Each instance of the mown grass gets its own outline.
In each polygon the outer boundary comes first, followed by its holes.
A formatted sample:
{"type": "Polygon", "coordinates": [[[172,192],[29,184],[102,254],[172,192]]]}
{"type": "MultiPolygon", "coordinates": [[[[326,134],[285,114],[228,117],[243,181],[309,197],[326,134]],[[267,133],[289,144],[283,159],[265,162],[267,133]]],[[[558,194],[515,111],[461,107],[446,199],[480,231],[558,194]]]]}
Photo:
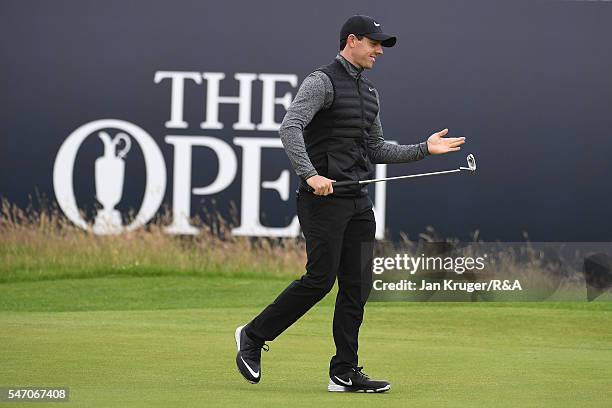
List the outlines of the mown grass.
{"type": "MultiPolygon", "coordinates": [[[[246,400],[253,407],[369,407],[373,406],[404,407],[609,407],[612,395],[612,302],[513,303],[369,303],[360,336],[360,362],[368,373],[392,381],[391,392],[381,395],[338,395],[326,392],[328,362],[334,350],[331,332],[334,292],[273,342],[263,357],[262,383],[250,386],[237,374],[234,363],[233,329],[253,317],[288,283],[283,279],[249,279],[226,277],[118,277],[87,279],[67,279],[37,282],[0,283],[0,360],[0,384],[15,386],[69,386],[71,407],[243,407],[246,400]]],[[[36,403],[13,406],[41,406],[36,403]]]]}

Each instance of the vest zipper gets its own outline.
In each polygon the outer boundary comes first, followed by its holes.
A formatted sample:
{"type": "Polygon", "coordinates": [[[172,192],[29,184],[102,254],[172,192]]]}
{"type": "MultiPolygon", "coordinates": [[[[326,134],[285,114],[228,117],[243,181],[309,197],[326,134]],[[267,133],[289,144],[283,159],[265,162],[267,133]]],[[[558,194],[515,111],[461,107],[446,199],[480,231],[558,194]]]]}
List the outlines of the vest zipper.
{"type": "Polygon", "coordinates": [[[359,158],[360,162],[363,160],[362,151],[365,148],[364,143],[364,104],[363,97],[361,91],[360,85],[361,75],[361,71],[357,76],[356,84],[360,100],[361,114],[361,124],[360,122],[361,137],[359,147],[359,158]]]}
{"type": "Polygon", "coordinates": [[[360,84],[361,74],[360,72],[357,76],[356,84],[357,86],[357,91],[359,95],[360,99],[361,115],[361,126],[360,124],[361,131],[361,135],[362,139],[364,135],[364,107],[363,98],[361,93],[360,84]]]}

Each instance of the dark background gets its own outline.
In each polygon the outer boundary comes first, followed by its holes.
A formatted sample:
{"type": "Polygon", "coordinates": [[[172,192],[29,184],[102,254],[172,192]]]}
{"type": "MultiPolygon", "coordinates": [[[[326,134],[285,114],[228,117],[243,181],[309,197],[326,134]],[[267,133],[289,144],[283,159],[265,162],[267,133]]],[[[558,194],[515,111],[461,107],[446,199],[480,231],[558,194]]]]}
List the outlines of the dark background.
{"type": "MultiPolygon", "coordinates": [[[[221,95],[237,94],[236,72],[297,74],[300,82],[311,70],[331,60],[337,52],[339,26],[349,16],[357,13],[371,15],[399,37],[397,46],[386,51],[368,75],[381,93],[381,116],[386,138],[407,144],[423,141],[433,132],[448,127],[453,135],[466,135],[469,141],[461,152],[416,163],[388,166],[388,176],[458,167],[470,151],[476,155],[479,169],[477,177],[453,176],[387,183],[387,226],[394,238],[402,230],[413,239],[430,224],[442,236],[466,239],[477,228],[485,240],[523,240],[523,230],[535,241],[608,241],[612,239],[611,205],[612,99],[612,3],[556,1],[502,2],[453,1],[393,2],[353,1],[349,2],[149,1],[0,1],[0,48],[2,52],[0,106],[1,139],[0,158],[0,196],[24,207],[35,191],[53,198],[52,173],[56,153],[66,136],[84,123],[103,118],[123,119],[138,125],[153,136],[164,154],[168,171],[167,204],[172,198],[172,148],[162,139],[169,134],[214,136],[230,142],[236,136],[276,137],[275,132],[233,131],[230,126],[238,119],[236,105],[220,105],[222,130],[203,130],[198,127],[204,116],[204,86],[186,85],[184,119],[191,125],[185,130],[164,128],[170,112],[170,80],[154,85],[155,71],[225,72],[227,79],[221,82],[221,95]]],[[[75,190],[80,207],[90,209],[94,206],[93,160],[103,153],[101,143],[89,137],[78,156],[75,171],[75,190]]],[[[144,166],[138,149],[133,148],[126,170],[126,183],[119,209],[138,208],[144,189],[144,166]]],[[[294,199],[282,203],[275,192],[262,189],[262,209],[266,225],[284,226],[295,213],[294,199]]],[[[206,185],[215,176],[217,162],[204,150],[194,152],[192,186],[206,185]]],[[[234,147],[240,164],[235,182],[215,198],[217,208],[226,213],[230,200],[240,204],[241,149],[234,147]]],[[[261,179],[273,179],[289,164],[282,150],[266,155],[261,179]]],[[[253,123],[260,122],[261,82],[254,82],[253,123]]],[[[193,197],[194,216],[210,203],[210,198],[193,197]]],[[[277,95],[287,92],[280,84],[277,95]]],[[[284,112],[278,107],[277,122],[284,112]]]]}

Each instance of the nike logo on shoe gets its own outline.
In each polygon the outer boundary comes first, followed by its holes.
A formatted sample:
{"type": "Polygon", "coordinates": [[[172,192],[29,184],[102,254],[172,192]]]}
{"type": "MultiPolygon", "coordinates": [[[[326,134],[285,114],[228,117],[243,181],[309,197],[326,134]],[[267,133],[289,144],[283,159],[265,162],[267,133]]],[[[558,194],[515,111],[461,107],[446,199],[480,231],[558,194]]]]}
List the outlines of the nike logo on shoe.
{"type": "Polygon", "coordinates": [[[380,24],[375,22],[374,23],[374,24],[376,27],[380,27],[380,24]]]}
{"type": "Polygon", "coordinates": [[[337,380],[343,384],[347,385],[348,386],[352,386],[352,380],[350,379],[347,381],[345,381],[340,378],[336,376],[334,376],[337,380]]]}
{"type": "Polygon", "coordinates": [[[371,92],[375,90],[374,88],[368,87],[369,91],[371,92]]]}
{"type": "Polygon", "coordinates": [[[242,357],[241,355],[240,358],[241,360],[248,370],[253,377],[258,378],[260,373],[259,371],[256,372],[253,370],[251,368],[245,361],[242,357]]]}

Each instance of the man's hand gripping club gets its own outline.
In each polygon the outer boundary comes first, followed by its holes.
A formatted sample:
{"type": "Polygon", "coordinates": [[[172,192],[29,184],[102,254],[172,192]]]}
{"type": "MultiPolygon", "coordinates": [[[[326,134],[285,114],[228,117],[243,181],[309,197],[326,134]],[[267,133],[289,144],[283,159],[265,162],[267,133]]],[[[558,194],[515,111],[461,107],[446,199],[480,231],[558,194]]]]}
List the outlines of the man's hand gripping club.
{"type": "Polygon", "coordinates": [[[314,175],[316,176],[312,176],[306,180],[307,184],[315,191],[312,192],[316,195],[325,196],[333,193],[333,188],[332,184],[336,180],[329,179],[323,176],[319,175],[314,175]]]}

